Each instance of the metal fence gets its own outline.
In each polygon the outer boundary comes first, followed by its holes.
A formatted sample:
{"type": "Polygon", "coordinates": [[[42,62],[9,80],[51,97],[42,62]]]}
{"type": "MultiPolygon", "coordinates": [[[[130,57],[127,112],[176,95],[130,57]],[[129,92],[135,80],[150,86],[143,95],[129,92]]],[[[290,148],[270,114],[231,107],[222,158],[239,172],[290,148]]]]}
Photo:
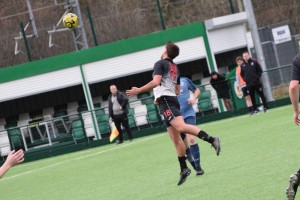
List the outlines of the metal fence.
{"type": "MultiPolygon", "coordinates": [[[[97,108],[92,111],[88,111],[86,106],[82,107],[79,107],[72,110],[57,110],[54,114],[43,116],[35,117],[35,119],[24,118],[17,121],[6,122],[6,125],[0,127],[0,156],[2,157],[7,156],[12,149],[23,149],[28,152],[32,152],[46,148],[52,147],[51,148],[86,142],[88,143],[92,140],[96,140],[109,137],[112,130],[112,122],[109,116],[107,107],[101,108],[97,108]],[[75,114],[67,115],[69,113],[77,113],[75,114]]],[[[162,121],[157,108],[153,103],[153,99],[152,96],[129,102],[128,117],[129,126],[132,131],[140,130],[146,128],[150,128],[158,125],[162,125],[162,121]]],[[[123,126],[122,127],[125,139],[127,136],[123,126]]]]}

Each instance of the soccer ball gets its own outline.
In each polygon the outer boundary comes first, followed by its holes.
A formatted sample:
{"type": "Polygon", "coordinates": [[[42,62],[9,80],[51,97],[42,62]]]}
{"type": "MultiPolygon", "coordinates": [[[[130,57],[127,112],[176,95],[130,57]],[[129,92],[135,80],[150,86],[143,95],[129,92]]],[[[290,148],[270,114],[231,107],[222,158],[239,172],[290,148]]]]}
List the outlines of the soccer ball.
{"type": "Polygon", "coordinates": [[[78,19],[77,15],[76,15],[73,13],[69,13],[65,15],[64,14],[63,21],[63,25],[67,28],[76,28],[78,25],[79,20],[78,19]]]}

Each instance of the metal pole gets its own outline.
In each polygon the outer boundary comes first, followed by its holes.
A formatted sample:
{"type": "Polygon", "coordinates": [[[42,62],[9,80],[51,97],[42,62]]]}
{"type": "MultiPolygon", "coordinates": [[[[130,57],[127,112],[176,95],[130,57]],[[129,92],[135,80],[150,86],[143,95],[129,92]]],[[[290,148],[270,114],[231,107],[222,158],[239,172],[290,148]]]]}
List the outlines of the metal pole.
{"type": "Polygon", "coordinates": [[[234,14],[235,13],[233,4],[232,0],[229,0],[230,9],[232,14],[234,14]]]}
{"type": "Polygon", "coordinates": [[[243,12],[244,10],[242,0],[237,0],[238,8],[239,12],[243,12]]]}
{"type": "Polygon", "coordinates": [[[27,0],[27,5],[29,13],[30,19],[30,23],[32,24],[33,34],[33,35],[37,37],[38,35],[38,34],[35,22],[34,16],[32,10],[31,4],[30,4],[29,0],[27,0]]]}
{"type": "Polygon", "coordinates": [[[95,132],[96,139],[102,139],[102,137],[98,127],[98,123],[97,122],[94,108],[90,91],[88,82],[86,80],[84,72],[82,65],[79,65],[82,79],[82,83],[84,91],[84,93],[86,100],[88,108],[89,113],[90,112],[94,128],[95,132]]]}
{"type": "Polygon", "coordinates": [[[158,10],[160,18],[160,22],[163,30],[167,29],[166,28],[164,22],[162,13],[160,5],[160,0],[156,0],[158,10]]]}
{"type": "Polygon", "coordinates": [[[87,11],[88,17],[90,24],[92,33],[95,46],[98,46],[98,44],[94,28],[93,21],[91,15],[90,9],[88,5],[87,7],[87,11]]]}
{"type": "Polygon", "coordinates": [[[28,59],[31,63],[32,60],[30,52],[29,47],[26,36],[24,29],[23,23],[21,22],[20,24],[21,30],[25,45],[27,53],[28,59]]]}
{"type": "MultiPolygon", "coordinates": [[[[264,53],[262,48],[260,39],[257,27],[257,25],[253,9],[252,2],[251,0],[243,0],[245,10],[248,16],[248,22],[249,28],[251,32],[255,49],[256,51],[257,57],[261,65],[263,71],[264,73],[267,69],[265,61],[264,53]]],[[[270,81],[268,76],[266,73],[266,75],[262,77],[263,81],[264,84],[266,88],[265,93],[266,91],[266,96],[268,101],[272,101],[274,100],[273,95],[271,89],[270,81]]]]}

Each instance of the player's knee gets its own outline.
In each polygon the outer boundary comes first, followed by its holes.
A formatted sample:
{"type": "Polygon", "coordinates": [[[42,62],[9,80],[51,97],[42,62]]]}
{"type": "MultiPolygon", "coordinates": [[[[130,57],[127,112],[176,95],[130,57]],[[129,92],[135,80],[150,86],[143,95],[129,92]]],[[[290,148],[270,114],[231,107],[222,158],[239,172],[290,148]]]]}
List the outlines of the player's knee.
{"type": "Polygon", "coordinates": [[[196,142],[195,138],[190,138],[189,141],[190,144],[192,145],[196,144],[196,142]]]}

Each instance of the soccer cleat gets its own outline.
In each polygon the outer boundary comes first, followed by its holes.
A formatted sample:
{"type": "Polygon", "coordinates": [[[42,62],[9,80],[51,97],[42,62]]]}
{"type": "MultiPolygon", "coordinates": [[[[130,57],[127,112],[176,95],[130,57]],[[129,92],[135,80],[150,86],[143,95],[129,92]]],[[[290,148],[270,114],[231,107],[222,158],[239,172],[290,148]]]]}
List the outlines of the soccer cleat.
{"type": "Polygon", "coordinates": [[[294,200],[296,195],[299,184],[300,179],[299,178],[299,174],[295,173],[297,174],[292,174],[290,177],[288,186],[286,190],[286,193],[288,200],[294,200]]]}
{"type": "Polygon", "coordinates": [[[215,136],[214,141],[212,144],[212,148],[213,146],[216,152],[216,155],[219,156],[221,149],[220,142],[220,138],[216,137],[215,136]]]}
{"type": "Polygon", "coordinates": [[[264,114],[265,113],[269,110],[265,107],[263,110],[264,110],[264,114]]]}
{"type": "Polygon", "coordinates": [[[204,174],[204,170],[200,167],[199,166],[196,170],[196,176],[199,176],[204,174]]]}
{"type": "Polygon", "coordinates": [[[179,186],[179,185],[183,184],[188,176],[190,175],[191,171],[189,168],[185,168],[181,173],[180,171],[180,177],[177,185],[179,186]]]}

